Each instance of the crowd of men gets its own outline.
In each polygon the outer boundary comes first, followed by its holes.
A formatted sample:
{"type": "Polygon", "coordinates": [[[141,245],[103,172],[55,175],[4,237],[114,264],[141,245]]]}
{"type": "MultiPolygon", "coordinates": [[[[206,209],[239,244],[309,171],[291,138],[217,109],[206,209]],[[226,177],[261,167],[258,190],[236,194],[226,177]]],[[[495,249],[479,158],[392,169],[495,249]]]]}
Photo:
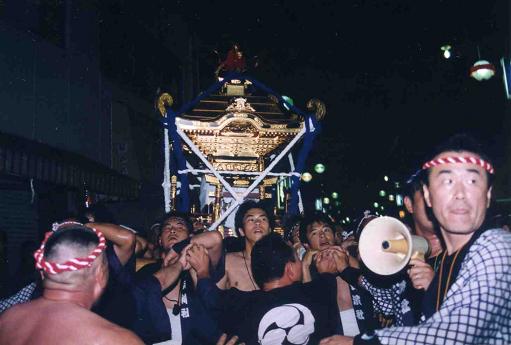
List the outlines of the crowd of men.
{"type": "Polygon", "coordinates": [[[366,226],[378,217],[366,213],[352,231],[345,231],[324,214],[313,214],[288,219],[285,237],[273,232],[274,224],[273,213],[261,202],[247,201],[239,207],[234,221],[239,240],[224,239],[218,231],[196,233],[188,214],[176,212],[168,213],[158,221],[153,241],[143,240],[127,227],[102,222],[91,212],[86,224],[72,218],[55,225],[34,255],[41,277],[0,303],[0,344],[280,344],[511,344],[511,232],[493,226],[486,215],[491,200],[494,169],[490,160],[472,138],[458,134],[437,149],[407,183],[406,207],[413,219],[408,225],[411,232],[428,240],[430,249],[425,258],[413,257],[402,271],[389,276],[381,276],[371,271],[359,257],[358,242],[366,226]]]}

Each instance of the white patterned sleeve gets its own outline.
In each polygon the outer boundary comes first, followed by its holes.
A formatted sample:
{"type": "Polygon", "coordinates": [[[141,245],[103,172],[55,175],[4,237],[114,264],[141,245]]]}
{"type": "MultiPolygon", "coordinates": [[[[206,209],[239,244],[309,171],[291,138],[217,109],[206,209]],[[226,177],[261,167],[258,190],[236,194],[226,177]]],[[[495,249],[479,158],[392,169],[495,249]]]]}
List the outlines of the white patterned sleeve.
{"type": "Polygon", "coordinates": [[[493,230],[485,233],[473,244],[463,263],[459,274],[455,282],[450,289],[440,310],[419,326],[389,328],[376,331],[379,341],[383,344],[485,344],[511,344],[511,234],[493,230]]]}

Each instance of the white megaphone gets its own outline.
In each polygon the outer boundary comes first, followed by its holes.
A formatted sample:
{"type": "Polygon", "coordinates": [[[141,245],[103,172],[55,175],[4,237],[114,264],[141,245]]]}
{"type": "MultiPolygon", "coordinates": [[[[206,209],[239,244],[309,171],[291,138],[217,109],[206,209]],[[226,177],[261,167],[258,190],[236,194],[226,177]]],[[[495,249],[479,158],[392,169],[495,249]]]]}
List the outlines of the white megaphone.
{"type": "Polygon", "coordinates": [[[362,260],[368,269],[380,275],[392,275],[402,270],[408,263],[412,257],[424,257],[429,253],[430,247],[429,242],[424,238],[420,236],[412,235],[406,225],[397,219],[392,217],[385,216],[376,218],[370,221],[361,232],[359,243],[359,252],[362,260]]]}

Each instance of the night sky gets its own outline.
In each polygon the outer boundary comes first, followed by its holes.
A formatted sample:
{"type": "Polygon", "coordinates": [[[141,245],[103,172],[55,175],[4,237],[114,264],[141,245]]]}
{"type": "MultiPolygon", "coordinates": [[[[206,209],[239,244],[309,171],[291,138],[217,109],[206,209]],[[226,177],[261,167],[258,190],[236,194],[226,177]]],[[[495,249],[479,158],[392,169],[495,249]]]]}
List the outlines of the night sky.
{"type": "MultiPolygon", "coordinates": [[[[504,120],[510,104],[506,101],[499,60],[503,56],[509,57],[509,1],[439,1],[379,0],[331,1],[155,1],[145,2],[107,1],[102,3],[102,45],[111,47],[109,53],[103,52],[103,60],[114,60],[118,69],[130,64],[127,54],[113,53],[115,30],[128,30],[122,26],[134,20],[162,38],[175,32],[174,23],[168,19],[176,15],[187,23],[200,42],[201,71],[214,71],[214,48],[224,55],[231,42],[238,41],[249,58],[258,56],[261,66],[250,74],[280,93],[292,97],[298,107],[304,109],[306,100],[315,97],[324,101],[328,109],[323,131],[316,144],[308,168],[320,161],[328,167],[323,178],[325,192],[337,191],[351,208],[361,210],[371,199],[375,183],[387,175],[394,179],[403,179],[417,169],[423,158],[439,141],[456,132],[468,132],[482,140],[496,158],[497,165],[502,164],[509,125],[504,120]],[[468,70],[478,58],[478,46],[481,57],[493,63],[497,69],[497,75],[489,81],[478,82],[469,77],[468,70]],[[451,59],[444,59],[440,47],[447,43],[453,46],[451,59]],[[105,28],[114,33],[105,35],[105,28]]],[[[123,39],[144,42],[148,33],[141,32],[123,39]]],[[[130,82],[143,84],[143,76],[130,82]]],[[[158,55],[157,50],[147,55],[158,55]]]]}

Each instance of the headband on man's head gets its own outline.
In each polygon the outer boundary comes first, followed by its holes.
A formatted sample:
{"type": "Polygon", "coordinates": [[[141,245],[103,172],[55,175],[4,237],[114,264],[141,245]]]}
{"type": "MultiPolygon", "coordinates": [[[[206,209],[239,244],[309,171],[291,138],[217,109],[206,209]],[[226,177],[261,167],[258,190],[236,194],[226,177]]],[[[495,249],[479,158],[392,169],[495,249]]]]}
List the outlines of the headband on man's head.
{"type": "Polygon", "coordinates": [[[494,169],[492,165],[488,162],[480,158],[473,156],[449,156],[447,157],[437,158],[425,163],[422,167],[423,170],[426,170],[432,167],[445,164],[468,163],[474,164],[479,166],[486,170],[490,174],[494,174],[494,169]]]}
{"type": "Polygon", "coordinates": [[[79,222],[70,220],[68,221],[58,222],[54,222],[52,225],[52,231],[54,232],[60,229],[60,228],[68,226],[73,225],[83,226],[83,224],[79,222]]]}
{"type": "Polygon", "coordinates": [[[91,267],[92,263],[103,251],[106,247],[106,241],[104,235],[99,231],[94,228],[89,228],[97,235],[99,242],[95,249],[85,258],[77,258],[71,259],[63,263],[57,263],[46,261],[44,257],[44,252],[45,246],[48,240],[56,231],[50,231],[45,234],[45,237],[39,249],[35,251],[34,256],[36,263],[36,268],[50,274],[56,274],[67,271],[75,271],[84,268],[91,267]]]}

